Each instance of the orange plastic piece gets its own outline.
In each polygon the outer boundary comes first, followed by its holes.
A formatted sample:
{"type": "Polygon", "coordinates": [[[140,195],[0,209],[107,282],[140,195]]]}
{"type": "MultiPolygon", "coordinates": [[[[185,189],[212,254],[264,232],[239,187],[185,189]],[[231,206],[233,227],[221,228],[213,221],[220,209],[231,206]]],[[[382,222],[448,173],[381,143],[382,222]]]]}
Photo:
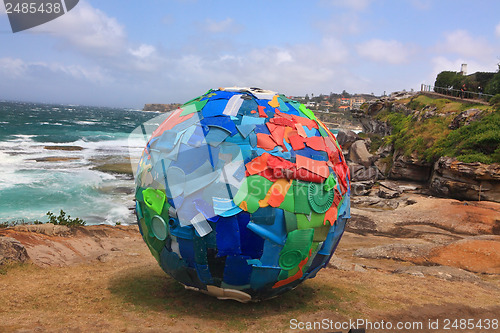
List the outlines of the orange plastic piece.
{"type": "Polygon", "coordinates": [[[249,175],[254,175],[259,173],[267,169],[268,167],[267,163],[269,155],[268,153],[265,153],[255,158],[246,164],[246,170],[248,171],[249,175]]]}
{"type": "Polygon", "coordinates": [[[294,135],[289,137],[290,143],[293,149],[295,150],[299,150],[304,148],[305,146],[303,140],[304,140],[301,136],[297,135],[294,135]]]}
{"type": "Polygon", "coordinates": [[[278,288],[285,285],[290,283],[301,278],[303,275],[302,269],[307,262],[309,258],[309,256],[302,261],[300,262],[298,266],[299,268],[298,272],[294,275],[286,279],[282,280],[279,281],[274,284],[272,288],[278,288]]]}
{"type": "Polygon", "coordinates": [[[336,205],[332,204],[332,206],[328,209],[326,213],[325,212],[324,223],[322,224],[326,225],[328,220],[331,226],[334,224],[337,218],[337,209],[338,209],[336,205]]]}
{"type": "Polygon", "coordinates": [[[307,138],[307,135],[302,125],[303,124],[297,123],[295,125],[296,131],[297,129],[298,135],[299,135],[304,138],[307,138]]]}
{"type": "Polygon", "coordinates": [[[323,137],[319,136],[314,136],[316,137],[310,137],[305,140],[306,145],[315,150],[320,151],[325,151],[326,149],[325,141],[323,137]]]}
{"type": "Polygon", "coordinates": [[[259,104],[258,109],[259,117],[267,118],[268,117],[266,113],[264,111],[265,107],[260,105],[259,104]]]}
{"type": "Polygon", "coordinates": [[[268,201],[268,204],[273,207],[279,207],[284,200],[286,194],[290,187],[292,183],[292,180],[281,178],[276,181],[271,187],[270,191],[270,197],[268,201]]]}
{"type": "Polygon", "coordinates": [[[283,143],[285,131],[285,127],[281,126],[275,126],[274,130],[270,132],[273,139],[278,145],[283,146],[285,145],[283,143]]]}
{"type": "Polygon", "coordinates": [[[257,133],[257,146],[260,148],[267,150],[271,150],[275,148],[277,144],[276,143],[270,135],[262,133],[257,133]]]}
{"type": "Polygon", "coordinates": [[[326,161],[320,161],[314,160],[297,154],[296,159],[297,169],[301,169],[302,168],[310,171],[326,179],[329,175],[329,170],[326,161]]]}
{"type": "Polygon", "coordinates": [[[305,117],[295,116],[297,115],[292,115],[294,121],[300,124],[304,125],[310,129],[314,128],[318,129],[318,124],[313,120],[305,117]]]}
{"type": "Polygon", "coordinates": [[[290,135],[297,134],[297,131],[290,127],[286,126],[284,130],[284,140],[288,143],[290,143],[289,138],[290,135]]]}

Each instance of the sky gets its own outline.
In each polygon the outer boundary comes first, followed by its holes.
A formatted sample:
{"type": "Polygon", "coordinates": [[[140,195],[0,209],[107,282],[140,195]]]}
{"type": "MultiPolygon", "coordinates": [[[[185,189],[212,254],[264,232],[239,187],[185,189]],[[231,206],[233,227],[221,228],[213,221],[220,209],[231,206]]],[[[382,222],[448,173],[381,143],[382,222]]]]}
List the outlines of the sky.
{"type": "Polygon", "coordinates": [[[316,95],[343,92],[381,95],[402,90],[419,90],[421,84],[433,84],[437,74],[444,70],[459,71],[462,63],[467,63],[469,73],[480,71],[496,72],[500,58],[500,2],[496,0],[472,1],[426,0],[287,0],[228,1],[224,0],[80,0],[76,7],[64,15],[50,22],[22,32],[12,33],[4,5],[0,2],[0,100],[15,100],[36,102],[140,108],[146,103],[183,103],[214,88],[231,86],[258,87],[293,96],[316,95]]]}

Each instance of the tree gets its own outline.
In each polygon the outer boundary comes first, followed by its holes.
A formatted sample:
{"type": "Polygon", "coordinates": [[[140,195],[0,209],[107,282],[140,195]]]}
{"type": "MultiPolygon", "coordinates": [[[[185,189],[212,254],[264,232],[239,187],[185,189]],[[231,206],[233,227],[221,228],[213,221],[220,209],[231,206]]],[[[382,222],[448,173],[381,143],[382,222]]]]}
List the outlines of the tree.
{"type": "Polygon", "coordinates": [[[434,84],[435,87],[446,88],[451,88],[458,89],[460,88],[462,84],[463,76],[460,74],[456,72],[450,71],[443,71],[437,75],[436,80],[434,84]]]}
{"type": "Polygon", "coordinates": [[[349,98],[352,96],[344,89],[341,94],[342,94],[344,98],[349,98]]]}

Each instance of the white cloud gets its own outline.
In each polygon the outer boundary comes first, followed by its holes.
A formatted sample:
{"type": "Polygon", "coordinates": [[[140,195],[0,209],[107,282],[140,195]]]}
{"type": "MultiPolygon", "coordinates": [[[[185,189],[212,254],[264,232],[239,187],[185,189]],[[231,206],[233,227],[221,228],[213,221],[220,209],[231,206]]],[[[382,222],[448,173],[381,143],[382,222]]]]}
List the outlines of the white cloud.
{"type": "Polygon", "coordinates": [[[26,62],[21,59],[15,58],[0,58],[0,73],[8,77],[14,78],[27,77],[35,75],[41,71],[49,71],[51,75],[58,74],[63,74],[71,77],[72,79],[85,80],[95,83],[101,83],[109,81],[108,76],[98,67],[93,67],[87,68],[80,65],[66,65],[55,62],[51,63],[43,62],[26,62]]]}
{"type": "Polygon", "coordinates": [[[408,61],[409,57],[413,52],[411,47],[405,45],[400,42],[395,40],[391,40],[387,41],[378,39],[373,39],[366,42],[357,45],[356,49],[359,55],[365,58],[378,62],[393,64],[400,64],[404,63],[408,61]]]}
{"type": "Polygon", "coordinates": [[[182,96],[187,85],[191,91],[196,89],[202,91],[209,87],[232,86],[256,86],[276,90],[289,94],[302,94],[305,86],[314,91],[322,91],[325,86],[334,91],[336,87],[341,90],[345,87],[344,83],[350,76],[345,67],[345,62],[349,61],[349,52],[343,43],[333,38],[327,38],[316,44],[312,43],[291,45],[284,47],[268,47],[252,49],[240,54],[228,52],[218,57],[197,53],[186,54],[176,60],[170,59],[168,65],[169,70],[164,71],[175,81],[177,86],[172,89],[182,91],[177,95],[182,96]]]}
{"type": "Polygon", "coordinates": [[[82,80],[86,80],[97,84],[109,82],[111,81],[110,77],[99,67],[94,67],[88,68],[78,65],[65,65],[58,63],[34,63],[33,66],[38,66],[46,68],[55,73],[59,72],[63,74],[67,75],[75,79],[82,80]]]}
{"type": "Polygon", "coordinates": [[[9,58],[11,57],[7,57],[3,58],[0,58],[0,73],[3,73],[6,77],[10,77],[14,78],[23,76],[25,73],[27,69],[27,65],[25,64],[23,60],[19,59],[9,58]]]}
{"type": "Polygon", "coordinates": [[[433,67],[436,75],[437,74],[442,71],[454,71],[459,72],[461,68],[461,64],[467,64],[467,73],[482,72],[490,72],[494,70],[495,59],[491,60],[491,64],[486,64],[469,59],[463,58],[449,59],[443,56],[437,56],[432,59],[433,67]]]}
{"type": "Polygon", "coordinates": [[[456,30],[456,31],[445,33],[445,40],[436,47],[436,50],[441,53],[452,53],[464,57],[470,57],[478,59],[487,59],[493,57],[493,48],[484,37],[474,37],[464,30],[456,30]]]}
{"type": "Polygon", "coordinates": [[[138,58],[143,59],[148,57],[152,55],[156,50],[156,48],[154,46],[145,44],[141,44],[138,48],[134,49],[129,49],[129,53],[138,58]]]}
{"type": "Polygon", "coordinates": [[[236,23],[232,18],[226,18],[225,20],[219,21],[215,21],[209,18],[210,19],[206,19],[205,23],[202,25],[203,29],[211,33],[236,33],[240,31],[241,30],[241,26],[236,23]]]}
{"type": "Polygon", "coordinates": [[[495,34],[496,32],[497,37],[500,37],[500,23],[496,26],[495,30],[495,34]]]}
{"type": "Polygon", "coordinates": [[[81,52],[95,56],[113,56],[122,53],[126,45],[127,39],[124,26],[118,23],[116,19],[108,16],[103,12],[93,7],[85,1],[80,1],[78,5],[68,13],[54,20],[31,30],[35,32],[45,32],[49,31],[52,35],[62,38],[65,42],[75,47],[81,52]]]}

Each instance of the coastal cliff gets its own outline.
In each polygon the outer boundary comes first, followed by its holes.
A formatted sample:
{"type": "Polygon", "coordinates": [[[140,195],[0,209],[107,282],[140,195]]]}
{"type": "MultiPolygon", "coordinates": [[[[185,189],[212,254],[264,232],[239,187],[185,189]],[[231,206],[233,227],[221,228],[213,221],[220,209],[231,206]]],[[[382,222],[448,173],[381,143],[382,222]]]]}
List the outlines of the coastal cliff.
{"type": "Polygon", "coordinates": [[[430,194],[464,200],[484,200],[500,202],[500,111],[499,106],[475,105],[417,94],[408,94],[401,97],[383,98],[364,105],[361,109],[354,112],[354,116],[362,123],[363,131],[358,136],[340,131],[338,139],[349,162],[354,190],[354,194],[368,194],[371,188],[377,182],[384,179],[418,182],[430,194]]]}

